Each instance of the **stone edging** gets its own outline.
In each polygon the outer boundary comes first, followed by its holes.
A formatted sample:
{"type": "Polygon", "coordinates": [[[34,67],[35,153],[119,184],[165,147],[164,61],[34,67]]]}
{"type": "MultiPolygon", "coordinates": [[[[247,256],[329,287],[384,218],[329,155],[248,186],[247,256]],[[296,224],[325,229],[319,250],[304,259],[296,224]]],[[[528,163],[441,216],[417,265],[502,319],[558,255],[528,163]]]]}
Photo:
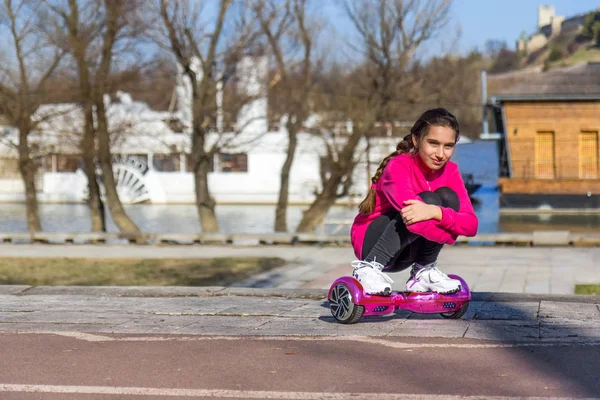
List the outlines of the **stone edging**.
{"type": "MultiPolygon", "coordinates": [[[[180,245],[248,245],[255,246],[266,245],[295,246],[304,245],[335,246],[350,246],[350,235],[331,235],[316,233],[291,233],[245,234],[201,233],[194,234],[120,233],[74,232],[44,232],[24,233],[0,232],[0,243],[71,244],[123,244],[180,245]]],[[[457,244],[466,245],[542,246],[579,246],[583,247],[600,246],[600,234],[571,232],[567,230],[559,231],[536,231],[525,233],[485,233],[479,234],[474,237],[458,237],[457,244]]]]}
{"type": "MultiPolygon", "coordinates": [[[[230,288],[218,286],[212,287],[122,287],[110,286],[106,287],[90,286],[46,286],[9,285],[0,287],[0,295],[15,295],[19,296],[40,295],[68,295],[122,297],[200,297],[223,296],[272,297],[297,298],[303,298],[317,300],[327,300],[327,290],[319,289],[282,289],[260,288],[230,288]]],[[[545,301],[600,304],[600,295],[570,295],[515,293],[483,292],[472,292],[472,301],[509,302],[532,302],[545,301]]]]}

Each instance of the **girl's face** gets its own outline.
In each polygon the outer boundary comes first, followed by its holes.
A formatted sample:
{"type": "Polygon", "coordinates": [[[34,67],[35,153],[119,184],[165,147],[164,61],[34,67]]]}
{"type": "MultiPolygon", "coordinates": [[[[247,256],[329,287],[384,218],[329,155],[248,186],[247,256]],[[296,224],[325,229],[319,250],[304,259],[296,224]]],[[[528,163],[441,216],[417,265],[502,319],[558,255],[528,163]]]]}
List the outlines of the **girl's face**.
{"type": "Polygon", "coordinates": [[[441,126],[430,126],[427,133],[420,141],[414,136],[412,137],[413,143],[418,149],[418,155],[426,166],[432,170],[439,170],[449,161],[455,148],[456,133],[452,128],[441,126]]]}

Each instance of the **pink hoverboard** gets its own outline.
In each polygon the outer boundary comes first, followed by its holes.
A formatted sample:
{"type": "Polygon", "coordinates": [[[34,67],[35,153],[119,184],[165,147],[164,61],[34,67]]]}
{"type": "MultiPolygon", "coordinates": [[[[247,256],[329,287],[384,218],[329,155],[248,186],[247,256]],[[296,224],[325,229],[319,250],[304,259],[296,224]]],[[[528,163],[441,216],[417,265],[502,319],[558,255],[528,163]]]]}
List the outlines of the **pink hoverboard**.
{"type": "Polygon", "coordinates": [[[334,281],[329,290],[328,297],[331,313],[338,322],[345,324],[357,323],[362,316],[380,316],[390,314],[399,309],[405,309],[416,313],[431,314],[440,313],[442,317],[449,319],[459,319],[466,313],[471,299],[471,292],[466,282],[460,277],[456,275],[449,275],[449,277],[461,281],[461,288],[458,292],[451,294],[441,294],[433,292],[403,292],[393,291],[389,296],[365,294],[362,284],[352,276],[341,277],[334,281]]]}

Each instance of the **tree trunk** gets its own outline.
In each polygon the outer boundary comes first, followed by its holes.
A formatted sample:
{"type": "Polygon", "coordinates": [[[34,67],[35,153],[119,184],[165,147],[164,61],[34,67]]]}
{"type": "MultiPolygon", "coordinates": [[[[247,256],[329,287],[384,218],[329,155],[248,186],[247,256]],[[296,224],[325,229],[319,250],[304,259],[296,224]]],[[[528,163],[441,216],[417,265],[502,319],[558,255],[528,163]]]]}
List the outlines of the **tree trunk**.
{"type": "Polygon", "coordinates": [[[29,232],[38,232],[42,231],[41,221],[39,215],[37,195],[35,184],[35,176],[36,168],[30,154],[30,150],[28,142],[29,128],[28,124],[20,124],[19,129],[19,143],[18,147],[19,157],[19,168],[25,189],[25,199],[27,224],[29,232]]]}
{"type": "Polygon", "coordinates": [[[289,178],[291,169],[294,159],[298,141],[297,134],[298,128],[296,124],[287,123],[288,137],[288,144],[286,158],[281,170],[280,179],[280,190],[275,215],[275,224],[274,228],[276,232],[287,232],[287,214],[289,191],[289,178]]]}
{"type": "Polygon", "coordinates": [[[98,159],[102,173],[102,180],[105,190],[106,198],[111,215],[115,223],[121,232],[126,233],[140,233],[140,229],[126,213],[119,198],[113,173],[112,164],[112,159],[106,115],[102,94],[97,94],[96,103],[98,146],[98,159]]]}
{"type": "Polygon", "coordinates": [[[88,181],[88,191],[89,193],[88,204],[90,211],[91,222],[92,226],[91,230],[94,232],[106,232],[106,227],[105,210],[103,202],[101,198],[100,188],[97,180],[95,156],[95,148],[92,105],[89,102],[89,97],[84,97],[86,103],[84,107],[84,116],[85,120],[83,137],[81,142],[83,169],[88,181]]]}
{"type": "Polygon", "coordinates": [[[203,232],[212,233],[219,231],[218,221],[216,217],[215,206],[215,202],[210,193],[208,182],[208,175],[210,167],[210,155],[205,149],[205,134],[204,129],[199,123],[204,119],[199,116],[194,116],[194,128],[192,144],[192,161],[194,169],[196,205],[201,227],[203,232]]]}
{"type": "Polygon", "coordinates": [[[303,216],[295,232],[307,233],[314,232],[318,225],[322,223],[329,210],[336,202],[338,195],[338,188],[344,178],[352,174],[354,167],[352,160],[360,139],[363,135],[363,132],[368,132],[374,123],[370,122],[367,129],[361,130],[355,130],[346,143],[339,156],[339,160],[336,163],[329,178],[324,184],[323,190],[317,196],[312,204],[303,214],[303,216]]]}
{"type": "Polygon", "coordinates": [[[71,0],[70,5],[72,16],[68,20],[71,43],[73,54],[77,64],[79,79],[79,85],[83,110],[84,122],[84,129],[81,144],[83,168],[88,181],[88,191],[89,195],[88,204],[90,211],[90,215],[93,232],[106,232],[105,207],[102,200],[96,172],[96,154],[95,137],[92,88],[90,83],[89,68],[85,55],[85,45],[78,33],[79,25],[77,2],[71,0]]]}
{"type": "Polygon", "coordinates": [[[306,211],[304,211],[301,221],[297,227],[296,232],[303,233],[310,233],[315,231],[318,225],[322,223],[330,208],[335,204],[337,197],[337,193],[338,187],[342,180],[343,176],[340,174],[332,174],[323,190],[318,194],[315,200],[306,211]]]}
{"type": "Polygon", "coordinates": [[[200,221],[202,232],[212,233],[220,231],[215,211],[215,202],[209,192],[208,179],[209,162],[207,158],[205,161],[201,161],[198,168],[195,173],[195,189],[197,210],[200,221]]]}

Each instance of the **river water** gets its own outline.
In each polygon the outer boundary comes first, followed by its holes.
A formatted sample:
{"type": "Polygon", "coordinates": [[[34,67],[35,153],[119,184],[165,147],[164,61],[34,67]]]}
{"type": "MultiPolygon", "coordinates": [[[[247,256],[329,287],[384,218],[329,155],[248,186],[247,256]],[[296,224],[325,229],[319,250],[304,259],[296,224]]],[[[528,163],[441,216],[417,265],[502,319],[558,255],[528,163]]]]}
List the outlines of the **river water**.
{"type": "MultiPolygon", "coordinates": [[[[495,142],[478,141],[471,144],[459,145],[453,159],[459,165],[462,173],[474,174],[474,180],[483,185],[473,196],[474,207],[479,219],[479,233],[514,232],[526,232],[534,230],[549,230],[566,229],[576,232],[597,231],[600,226],[600,215],[584,215],[578,216],[541,214],[517,216],[511,215],[500,215],[498,204],[497,177],[498,172],[495,142]]],[[[124,208],[144,233],[197,233],[201,231],[195,205],[128,205],[124,208]]],[[[261,234],[273,232],[274,218],[274,206],[260,205],[217,205],[217,215],[222,233],[252,233],[261,234]]],[[[44,231],[53,232],[89,232],[91,225],[87,206],[82,204],[40,204],[40,213],[44,231]]],[[[0,204],[0,232],[27,232],[24,204],[0,204]]],[[[356,214],[356,207],[335,206],[329,212],[326,220],[352,220],[356,214]]],[[[307,206],[290,206],[288,212],[288,230],[294,231],[302,216],[302,212],[307,206]]],[[[108,223],[108,230],[113,233],[118,231],[110,217],[108,223]]],[[[337,233],[344,234],[349,233],[349,227],[345,226],[337,233]]],[[[326,232],[332,232],[337,226],[326,226],[326,232]]]]}

